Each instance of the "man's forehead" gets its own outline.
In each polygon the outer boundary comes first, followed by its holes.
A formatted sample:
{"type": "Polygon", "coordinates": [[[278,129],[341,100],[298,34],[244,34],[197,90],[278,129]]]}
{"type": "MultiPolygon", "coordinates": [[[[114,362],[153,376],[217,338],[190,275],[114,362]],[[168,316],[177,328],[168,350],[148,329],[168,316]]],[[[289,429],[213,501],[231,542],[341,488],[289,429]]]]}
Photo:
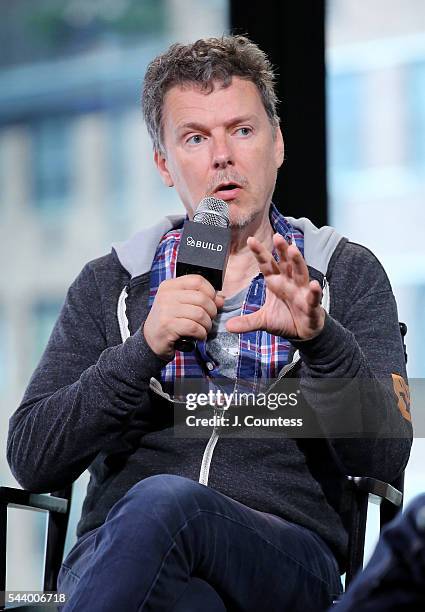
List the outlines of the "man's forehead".
{"type": "Polygon", "coordinates": [[[255,84],[251,81],[237,77],[233,77],[230,83],[226,84],[219,80],[213,81],[209,87],[205,88],[202,84],[191,82],[173,85],[165,94],[163,108],[163,116],[168,116],[172,115],[174,120],[178,120],[178,116],[189,113],[198,109],[203,112],[210,110],[213,111],[218,110],[215,100],[209,95],[219,92],[223,92],[226,99],[226,107],[230,102],[231,97],[237,106],[242,105],[244,106],[262,104],[260,95],[255,84]]]}

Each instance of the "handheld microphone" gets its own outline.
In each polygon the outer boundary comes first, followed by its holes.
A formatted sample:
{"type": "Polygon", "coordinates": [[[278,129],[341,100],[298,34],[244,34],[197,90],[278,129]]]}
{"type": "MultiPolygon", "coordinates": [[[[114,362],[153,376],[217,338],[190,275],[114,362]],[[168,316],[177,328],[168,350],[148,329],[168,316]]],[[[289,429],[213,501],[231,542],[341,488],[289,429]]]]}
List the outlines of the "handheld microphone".
{"type": "MultiPolygon", "coordinates": [[[[204,197],[196,210],[192,221],[187,220],[184,225],[180,243],[176,266],[176,277],[188,274],[199,274],[209,281],[216,290],[222,289],[229,252],[231,233],[229,226],[229,217],[228,204],[223,200],[212,197],[204,197]]],[[[196,341],[192,338],[182,337],[175,342],[175,349],[187,352],[194,350],[196,341]]]]}

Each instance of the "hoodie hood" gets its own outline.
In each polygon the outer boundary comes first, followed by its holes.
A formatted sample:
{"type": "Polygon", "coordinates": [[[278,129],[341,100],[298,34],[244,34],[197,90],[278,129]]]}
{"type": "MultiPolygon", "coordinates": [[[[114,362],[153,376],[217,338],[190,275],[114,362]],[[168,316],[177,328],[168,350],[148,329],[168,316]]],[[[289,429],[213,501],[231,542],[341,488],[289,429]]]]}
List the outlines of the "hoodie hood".
{"type": "MultiPolygon", "coordinates": [[[[112,246],[121,264],[125,268],[132,278],[142,275],[150,270],[159,242],[164,234],[183,225],[186,215],[168,215],[159,222],[138,232],[127,241],[114,243],[112,246]]],[[[343,237],[333,228],[329,226],[318,228],[307,218],[295,218],[285,216],[286,221],[304,234],[304,258],[307,265],[319,271],[324,277],[327,273],[329,262],[337,246],[343,237]]]]}
{"type": "Polygon", "coordinates": [[[296,218],[284,216],[288,223],[303,233],[304,237],[304,257],[306,264],[317,270],[326,276],[330,260],[337,246],[343,238],[333,227],[325,226],[318,228],[308,219],[304,217],[300,218],[296,218]]]}
{"type": "Polygon", "coordinates": [[[126,241],[113,243],[112,247],[116,254],[121,264],[132,278],[142,275],[150,270],[159,242],[164,234],[171,230],[182,226],[186,217],[183,215],[168,215],[155,224],[139,231],[126,241]]]}

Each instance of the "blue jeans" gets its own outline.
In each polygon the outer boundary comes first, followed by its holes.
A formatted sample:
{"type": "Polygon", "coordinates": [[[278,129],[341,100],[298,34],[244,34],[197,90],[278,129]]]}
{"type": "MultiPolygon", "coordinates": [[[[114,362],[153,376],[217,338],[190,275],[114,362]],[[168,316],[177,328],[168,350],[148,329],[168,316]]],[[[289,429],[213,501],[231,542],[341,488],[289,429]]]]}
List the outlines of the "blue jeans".
{"type": "Polygon", "coordinates": [[[382,612],[412,610],[425,610],[425,493],[414,499],[403,514],[399,514],[393,521],[384,527],[376,548],[364,571],[358,574],[336,607],[337,612],[382,612]]]}
{"type": "Polygon", "coordinates": [[[104,524],[81,537],[63,563],[58,580],[58,591],[67,593],[68,599],[63,612],[155,611],[189,612],[194,611],[280,611],[303,612],[325,610],[342,589],[336,560],[326,544],[310,530],[270,514],[254,510],[212,489],[187,478],[171,475],[156,475],[138,482],[111,509],[104,524]]]}

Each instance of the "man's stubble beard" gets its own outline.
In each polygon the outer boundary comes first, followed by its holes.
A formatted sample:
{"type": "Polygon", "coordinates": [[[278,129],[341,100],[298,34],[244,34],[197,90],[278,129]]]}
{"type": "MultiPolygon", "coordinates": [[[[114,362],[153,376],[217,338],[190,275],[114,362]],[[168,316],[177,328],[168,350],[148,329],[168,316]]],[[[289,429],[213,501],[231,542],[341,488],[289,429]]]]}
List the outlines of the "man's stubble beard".
{"type": "Polygon", "coordinates": [[[236,229],[240,230],[244,229],[254,221],[261,215],[263,214],[263,210],[252,210],[254,211],[249,211],[242,215],[243,216],[234,220],[230,219],[229,227],[232,229],[236,229]]]}
{"type": "Polygon", "coordinates": [[[234,222],[231,222],[229,226],[232,229],[238,229],[240,230],[245,228],[254,220],[255,216],[256,215],[252,215],[252,218],[245,219],[241,219],[234,222]]]}

